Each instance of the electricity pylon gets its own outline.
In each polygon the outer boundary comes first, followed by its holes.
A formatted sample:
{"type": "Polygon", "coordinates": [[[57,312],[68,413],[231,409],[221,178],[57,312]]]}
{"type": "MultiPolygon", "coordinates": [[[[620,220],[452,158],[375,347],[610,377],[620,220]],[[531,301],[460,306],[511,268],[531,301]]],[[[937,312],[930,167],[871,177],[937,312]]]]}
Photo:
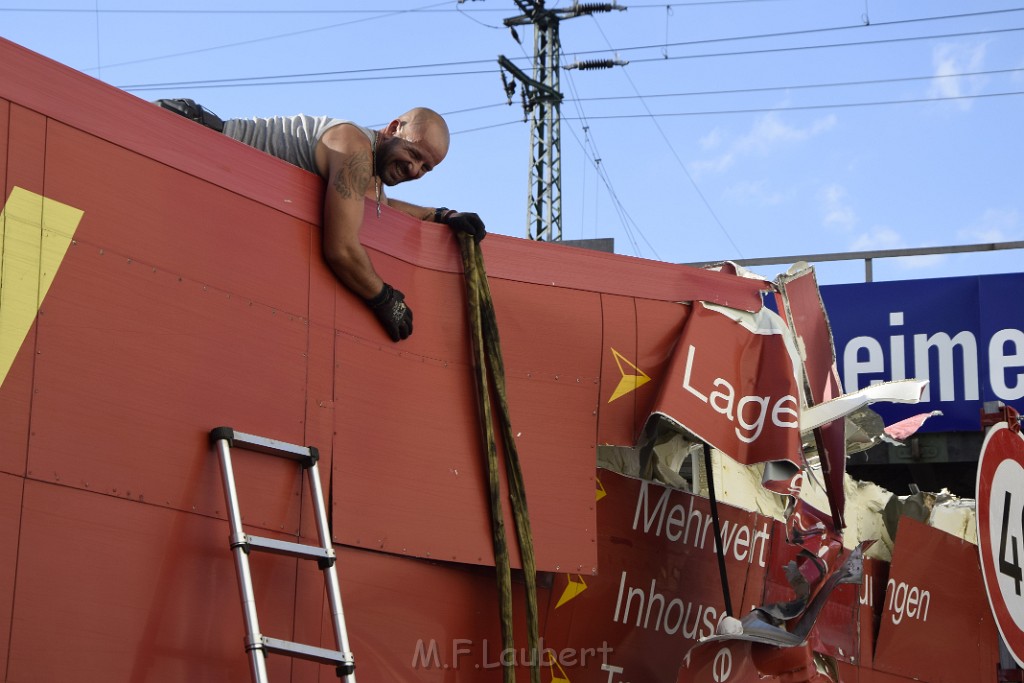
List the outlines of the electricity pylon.
{"type": "Polygon", "coordinates": [[[530,119],[530,145],[531,149],[527,219],[527,237],[534,240],[562,241],[560,122],[560,104],[563,98],[559,88],[559,59],[560,55],[559,22],[563,19],[626,8],[614,3],[574,3],[571,7],[559,9],[546,9],[543,0],[514,0],[524,14],[505,19],[504,24],[510,28],[515,39],[520,41],[514,27],[532,23],[534,30],[533,76],[529,77],[502,54],[498,59],[510,105],[516,84],[505,79],[506,71],[521,83],[524,112],[530,119]]]}

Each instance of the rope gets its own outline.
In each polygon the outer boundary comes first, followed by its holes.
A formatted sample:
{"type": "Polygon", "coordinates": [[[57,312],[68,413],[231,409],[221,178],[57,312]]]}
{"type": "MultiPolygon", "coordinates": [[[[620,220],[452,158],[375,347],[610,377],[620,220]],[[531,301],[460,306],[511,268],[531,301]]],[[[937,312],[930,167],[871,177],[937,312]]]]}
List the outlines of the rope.
{"type": "MultiPolygon", "coordinates": [[[[497,402],[497,413],[505,456],[505,466],[511,504],[521,556],[526,589],[526,621],[531,683],[540,683],[540,662],[535,558],[523,478],[512,430],[505,389],[505,374],[496,319],[481,252],[475,240],[469,235],[459,234],[467,292],[468,315],[472,342],[483,440],[486,450],[492,533],[500,603],[503,652],[514,653],[511,573],[500,491],[500,478],[491,401],[492,383],[497,402]]],[[[515,657],[503,658],[503,683],[515,683],[515,657]]]]}

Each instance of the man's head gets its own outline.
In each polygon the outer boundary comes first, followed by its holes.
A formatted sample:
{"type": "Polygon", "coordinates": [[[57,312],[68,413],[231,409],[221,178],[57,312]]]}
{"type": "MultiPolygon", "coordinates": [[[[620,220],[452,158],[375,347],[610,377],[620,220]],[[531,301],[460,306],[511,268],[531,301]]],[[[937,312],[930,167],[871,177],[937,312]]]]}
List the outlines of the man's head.
{"type": "Polygon", "coordinates": [[[410,180],[415,180],[431,170],[444,159],[449,149],[450,137],[447,125],[442,117],[431,109],[417,107],[393,120],[381,132],[375,160],[377,174],[385,184],[390,186],[410,180]]]}

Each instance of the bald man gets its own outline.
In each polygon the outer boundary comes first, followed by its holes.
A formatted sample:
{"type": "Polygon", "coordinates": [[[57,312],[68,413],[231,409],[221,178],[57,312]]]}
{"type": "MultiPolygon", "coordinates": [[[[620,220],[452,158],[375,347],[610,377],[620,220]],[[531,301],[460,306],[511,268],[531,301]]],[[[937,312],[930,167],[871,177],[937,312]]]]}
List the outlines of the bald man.
{"type": "Polygon", "coordinates": [[[464,213],[444,208],[422,207],[386,197],[383,187],[417,179],[429,172],[446,157],[451,138],[447,125],[439,114],[427,108],[415,108],[393,120],[380,130],[372,130],[346,120],[302,115],[285,117],[222,120],[191,100],[159,100],[156,104],[222,132],[233,138],[319,175],[326,180],[323,217],[323,251],[326,262],[340,282],[369,306],[393,341],[405,340],[412,332],[412,313],[403,294],[384,281],[377,273],[359,238],[367,196],[374,201],[378,217],[382,203],[421,220],[446,224],[455,231],[468,233],[479,241],[487,234],[483,223],[476,213],[464,213]]]}

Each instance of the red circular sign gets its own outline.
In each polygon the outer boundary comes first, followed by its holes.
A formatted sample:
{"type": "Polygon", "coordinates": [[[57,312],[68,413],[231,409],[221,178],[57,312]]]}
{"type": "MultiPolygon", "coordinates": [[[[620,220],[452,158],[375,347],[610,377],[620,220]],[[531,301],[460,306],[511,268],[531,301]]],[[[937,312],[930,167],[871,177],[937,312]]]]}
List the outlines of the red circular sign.
{"type": "Polygon", "coordinates": [[[996,624],[1008,648],[1019,665],[1024,666],[1024,438],[1007,427],[1005,422],[990,428],[984,441],[978,467],[976,494],[979,555],[986,591],[996,624]]]}

